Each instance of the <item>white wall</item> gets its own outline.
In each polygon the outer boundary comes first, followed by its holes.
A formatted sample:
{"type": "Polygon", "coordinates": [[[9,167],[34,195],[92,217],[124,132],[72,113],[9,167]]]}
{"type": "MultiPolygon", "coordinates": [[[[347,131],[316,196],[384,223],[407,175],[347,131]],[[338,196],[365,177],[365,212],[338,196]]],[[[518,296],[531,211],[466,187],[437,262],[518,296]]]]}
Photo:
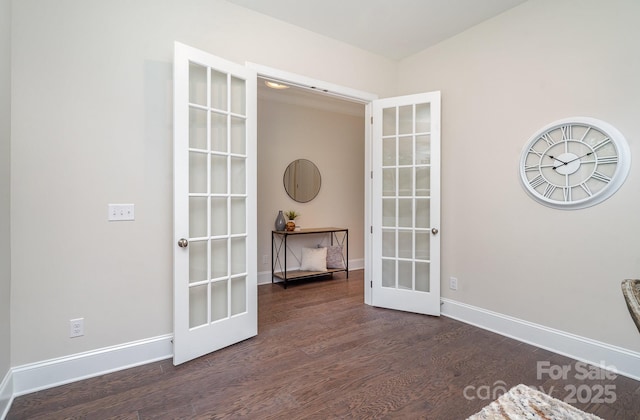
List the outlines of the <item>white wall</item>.
{"type": "Polygon", "coordinates": [[[172,333],[172,65],[173,41],[180,41],[239,63],[252,62],[385,96],[395,92],[396,63],[218,0],[112,0],[64,0],[52,1],[22,0],[13,4],[13,47],[12,172],[12,238],[11,365],[14,366],[172,333]],[[136,203],[136,221],[107,223],[107,203],[136,203]],[[85,317],[85,336],[68,339],[69,318],[85,317]]]}
{"type": "MultiPolygon", "coordinates": [[[[364,254],[364,108],[359,116],[341,114],[321,109],[258,98],[258,271],[269,271],[268,281],[270,281],[271,259],[271,234],[278,211],[294,210],[302,214],[295,223],[303,228],[326,227],[343,227],[349,229],[349,260],[363,260],[364,254]],[[321,189],[317,197],[308,203],[297,203],[288,196],[283,186],[283,174],[289,163],[300,158],[308,159],[315,163],[320,171],[322,179],[321,189]],[[268,264],[262,264],[263,255],[269,255],[268,264]]],[[[291,244],[294,251],[301,246],[314,246],[324,239],[323,245],[329,245],[328,238],[314,235],[300,238],[291,244]]],[[[297,267],[296,259],[288,257],[289,267],[297,267]]]]}
{"type": "Polygon", "coordinates": [[[620,289],[621,280],[640,276],[640,216],[640,127],[637,122],[640,105],[639,2],[632,0],[532,0],[400,63],[399,84],[402,93],[433,90],[442,90],[442,288],[444,297],[636,351],[640,350],[640,337],[626,309],[620,289]],[[519,184],[518,160],[526,141],[539,128],[555,120],[572,116],[590,116],[605,120],[621,130],[631,146],[633,164],[627,182],[613,197],[595,207],[574,211],[548,209],[529,198],[519,184]],[[457,276],[459,291],[448,290],[448,277],[457,276]]]}
{"type": "MultiPolygon", "coordinates": [[[[0,239],[0,289],[0,384],[10,368],[10,297],[11,285],[10,246],[10,136],[11,132],[10,127],[11,79],[11,18],[11,0],[0,0],[0,239]]],[[[3,405],[0,397],[0,414],[3,405]]]]}

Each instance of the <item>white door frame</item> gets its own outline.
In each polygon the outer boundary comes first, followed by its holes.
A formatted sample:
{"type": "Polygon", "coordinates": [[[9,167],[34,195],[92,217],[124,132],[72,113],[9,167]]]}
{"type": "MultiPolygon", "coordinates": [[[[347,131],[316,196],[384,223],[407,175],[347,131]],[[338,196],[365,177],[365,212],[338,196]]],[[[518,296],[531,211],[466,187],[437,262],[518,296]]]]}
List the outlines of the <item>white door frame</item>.
{"type": "Polygon", "coordinates": [[[306,89],[324,95],[363,104],[365,105],[365,171],[363,175],[365,179],[365,200],[364,231],[365,235],[364,242],[364,261],[365,277],[364,298],[365,304],[371,305],[372,300],[371,275],[371,267],[372,237],[371,233],[372,217],[371,177],[372,169],[372,128],[370,123],[372,116],[372,101],[377,100],[379,95],[346,87],[277,69],[250,62],[245,62],[246,67],[255,70],[260,77],[306,89]]]}

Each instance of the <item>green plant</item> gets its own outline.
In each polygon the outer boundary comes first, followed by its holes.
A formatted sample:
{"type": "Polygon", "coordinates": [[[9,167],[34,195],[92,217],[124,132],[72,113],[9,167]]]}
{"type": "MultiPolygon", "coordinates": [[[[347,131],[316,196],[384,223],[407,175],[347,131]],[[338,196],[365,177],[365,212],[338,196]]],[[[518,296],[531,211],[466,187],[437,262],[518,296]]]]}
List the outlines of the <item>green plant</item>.
{"type": "Polygon", "coordinates": [[[289,210],[284,213],[288,220],[294,220],[301,215],[300,214],[300,213],[295,212],[297,211],[289,210]]]}

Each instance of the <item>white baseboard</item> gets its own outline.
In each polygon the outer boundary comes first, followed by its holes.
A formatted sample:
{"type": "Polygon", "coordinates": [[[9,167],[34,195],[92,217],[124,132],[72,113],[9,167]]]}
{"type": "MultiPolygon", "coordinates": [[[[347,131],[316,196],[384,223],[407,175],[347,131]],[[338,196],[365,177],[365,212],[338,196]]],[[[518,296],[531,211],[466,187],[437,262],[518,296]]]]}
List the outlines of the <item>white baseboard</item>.
{"type": "Polygon", "coordinates": [[[640,353],[569,333],[526,321],[445,298],[442,298],[441,314],[445,316],[542,348],[577,360],[602,367],[606,366],[615,368],[615,373],[640,381],[640,353]]]}
{"type": "Polygon", "coordinates": [[[7,373],[4,378],[0,384],[0,419],[5,419],[6,416],[13,401],[14,396],[13,387],[13,377],[11,369],[7,373]]]}
{"type": "Polygon", "coordinates": [[[84,379],[141,365],[164,359],[171,358],[173,354],[172,335],[161,336],[63,357],[16,367],[11,369],[13,386],[12,393],[14,397],[84,379]]]}
{"type": "MultiPolygon", "coordinates": [[[[271,283],[272,278],[271,271],[264,271],[258,273],[257,278],[257,284],[260,285],[271,283]]],[[[349,271],[356,270],[364,268],[364,259],[357,259],[353,260],[349,260],[349,271]]],[[[297,268],[290,268],[291,271],[297,268]]]]}

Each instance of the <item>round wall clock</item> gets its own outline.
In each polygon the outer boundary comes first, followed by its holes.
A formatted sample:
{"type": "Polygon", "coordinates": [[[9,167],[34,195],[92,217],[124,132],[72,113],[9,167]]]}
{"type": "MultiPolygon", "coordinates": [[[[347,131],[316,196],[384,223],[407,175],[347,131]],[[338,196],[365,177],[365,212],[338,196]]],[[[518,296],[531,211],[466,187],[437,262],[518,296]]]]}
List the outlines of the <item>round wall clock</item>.
{"type": "Polygon", "coordinates": [[[521,182],[526,192],[534,199],[544,205],[558,209],[581,209],[597,204],[605,200],[618,190],[627,177],[631,163],[629,146],[625,138],[616,128],[605,122],[593,118],[575,117],[556,121],[542,128],[531,137],[523,149],[519,166],[521,182]]]}

